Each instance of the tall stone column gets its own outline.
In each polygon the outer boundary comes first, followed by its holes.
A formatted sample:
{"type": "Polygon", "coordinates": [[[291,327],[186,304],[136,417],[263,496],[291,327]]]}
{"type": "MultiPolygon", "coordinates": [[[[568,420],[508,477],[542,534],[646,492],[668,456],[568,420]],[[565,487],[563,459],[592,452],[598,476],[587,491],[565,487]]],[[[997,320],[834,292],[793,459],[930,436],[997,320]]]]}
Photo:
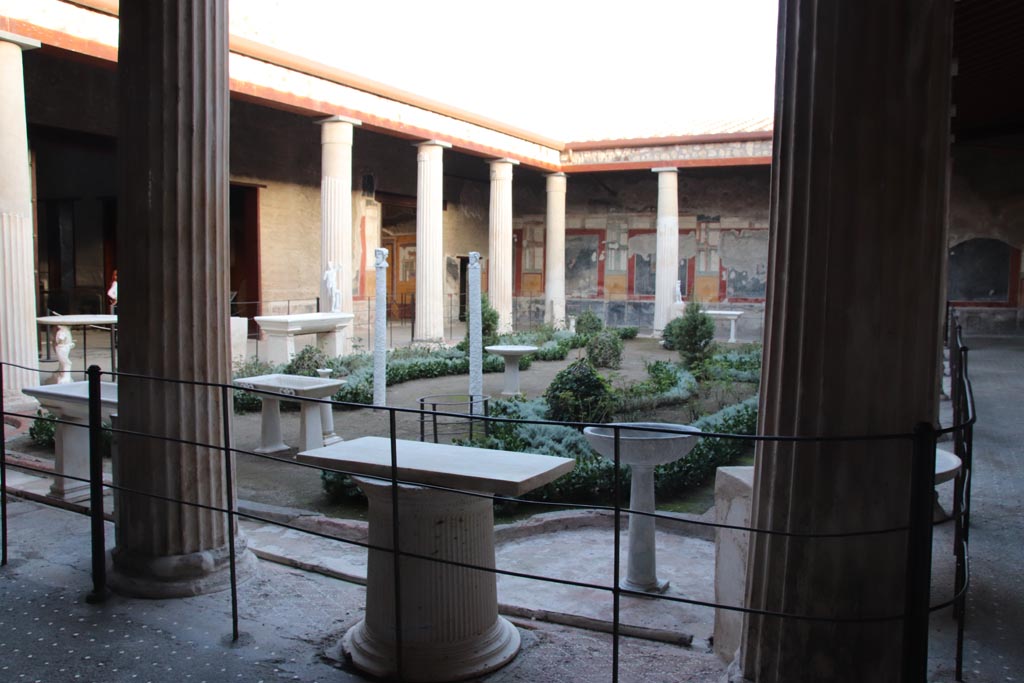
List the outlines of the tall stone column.
{"type": "MultiPolygon", "coordinates": [[[[893,0],[883,3],[838,3],[809,0],[781,0],[780,7],[768,292],[759,434],[804,436],[908,433],[920,422],[936,422],[934,369],[941,332],[949,141],[951,0],[893,0]]],[[[752,527],[802,533],[854,532],[907,525],[911,446],[906,440],[760,444],[756,452],[752,527]]],[[[816,539],[751,534],[747,603],[753,608],[822,617],[852,619],[890,616],[904,612],[907,534],[899,533],[844,538],[816,539]]],[[[900,681],[902,622],[831,623],[750,616],[741,657],[744,674],[754,681],[900,681]]]]}
{"type": "Polygon", "coordinates": [[[512,185],[513,166],[519,162],[508,158],[490,161],[489,251],[488,285],[490,302],[499,315],[497,332],[500,334],[510,333],[513,328],[513,270],[512,185]]]}
{"type": "Polygon", "coordinates": [[[418,170],[417,181],[416,250],[416,280],[414,342],[424,344],[435,344],[444,340],[444,296],[443,207],[443,149],[452,147],[449,143],[434,140],[418,144],[417,160],[418,170]]]}
{"type": "MultiPolygon", "coordinates": [[[[38,368],[33,227],[31,184],[26,121],[22,51],[39,47],[39,42],[0,31],[0,288],[3,292],[4,303],[0,310],[0,360],[31,368],[38,368]]],[[[21,394],[21,388],[41,384],[38,372],[4,366],[3,399],[9,410],[20,410],[34,402],[21,394]]]]}
{"type": "MultiPolygon", "coordinates": [[[[329,271],[336,273],[337,279],[334,285],[341,294],[340,312],[352,313],[353,256],[352,251],[352,148],[354,127],[361,125],[361,121],[339,116],[333,116],[318,122],[321,126],[322,175],[321,180],[321,285],[320,292],[321,310],[330,310],[331,294],[327,283],[322,276],[329,271]]],[[[342,330],[343,346],[346,353],[351,351],[351,325],[342,330]]]]}
{"type": "MultiPolygon", "coordinates": [[[[228,306],[228,147],[227,0],[200,2],[155,0],[143,3],[124,3],[121,8],[119,54],[119,210],[118,214],[120,370],[127,373],[189,381],[226,383],[230,381],[228,306]]],[[[219,446],[223,443],[223,406],[219,389],[123,376],[119,386],[120,427],[152,437],[123,436],[113,475],[119,486],[210,506],[226,507],[226,466],[220,450],[159,440],[163,436],[219,446]]],[[[144,597],[175,597],[228,587],[228,523],[226,514],[123,492],[117,498],[116,540],[110,584],[118,591],[144,597]]],[[[251,556],[238,541],[243,576],[251,565],[251,556]]]]}
{"type": "Polygon", "coordinates": [[[565,233],[566,211],[566,174],[558,172],[548,175],[546,179],[547,204],[546,211],[545,260],[545,322],[559,329],[563,329],[566,325],[565,294],[565,233]]]}
{"type": "Polygon", "coordinates": [[[675,296],[679,261],[678,254],[679,232],[678,203],[678,174],[676,168],[656,168],[652,171],[658,174],[658,197],[656,231],[656,260],[654,330],[656,334],[660,333],[671,319],[675,296]]]}

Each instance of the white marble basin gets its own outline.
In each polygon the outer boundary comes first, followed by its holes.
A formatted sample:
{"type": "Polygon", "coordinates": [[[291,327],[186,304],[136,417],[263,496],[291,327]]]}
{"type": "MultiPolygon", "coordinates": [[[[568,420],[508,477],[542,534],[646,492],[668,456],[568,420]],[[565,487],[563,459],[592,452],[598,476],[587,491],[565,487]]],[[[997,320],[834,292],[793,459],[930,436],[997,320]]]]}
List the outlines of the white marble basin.
{"type": "MultiPolygon", "coordinates": [[[[640,422],[631,423],[615,423],[614,426],[627,427],[619,430],[620,438],[620,463],[628,465],[638,465],[651,467],[672,462],[686,456],[699,441],[693,435],[702,431],[692,426],[666,423],[640,422]],[[651,429],[672,430],[672,433],[653,431],[651,429]]],[[[614,462],[614,453],[615,431],[612,425],[598,427],[585,427],[584,434],[592,448],[605,458],[614,462]]]]}
{"type": "Polygon", "coordinates": [[[302,398],[325,398],[334,394],[339,388],[345,384],[345,380],[282,374],[269,374],[260,376],[241,378],[234,379],[233,384],[240,388],[270,392],[302,398]]]}
{"type": "Polygon", "coordinates": [[[256,316],[255,320],[262,330],[269,333],[286,334],[309,334],[321,332],[328,332],[348,325],[352,320],[354,315],[350,313],[336,312],[312,312],[310,313],[263,316],[256,316]]]}

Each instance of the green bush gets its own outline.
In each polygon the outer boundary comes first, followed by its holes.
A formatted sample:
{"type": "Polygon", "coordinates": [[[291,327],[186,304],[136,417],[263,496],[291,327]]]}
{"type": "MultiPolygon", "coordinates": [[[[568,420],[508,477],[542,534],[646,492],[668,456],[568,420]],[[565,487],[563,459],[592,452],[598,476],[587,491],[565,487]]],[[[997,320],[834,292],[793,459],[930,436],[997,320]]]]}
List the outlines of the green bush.
{"type": "MultiPolygon", "coordinates": [[[[269,363],[252,358],[240,363],[236,363],[233,370],[233,378],[255,377],[275,373],[279,369],[269,363]]],[[[233,404],[234,412],[239,414],[260,411],[262,403],[258,395],[235,388],[233,392],[233,404]]]]}
{"type": "Polygon", "coordinates": [[[636,338],[640,329],[635,326],[623,326],[625,327],[610,328],[608,329],[613,329],[619,336],[623,340],[628,340],[636,338]]]}
{"type": "Polygon", "coordinates": [[[762,362],[762,350],[759,345],[748,350],[723,353],[715,355],[705,361],[699,371],[703,377],[710,380],[743,382],[756,383],[760,381],[762,362]]]}
{"type": "Polygon", "coordinates": [[[618,392],[616,413],[620,415],[655,409],[660,406],[676,404],[684,402],[692,397],[698,386],[692,374],[676,364],[664,360],[645,363],[649,378],[645,381],[631,384],[618,392]]]}
{"type": "Polygon", "coordinates": [[[576,321],[575,330],[578,335],[588,336],[599,332],[604,328],[604,324],[600,317],[596,315],[593,311],[585,310],[576,316],[576,321]]]}
{"type": "Polygon", "coordinates": [[[553,339],[543,343],[533,355],[537,360],[546,361],[564,360],[567,356],[571,348],[569,341],[558,342],[553,339]]]}
{"type": "Polygon", "coordinates": [[[37,415],[39,419],[35,419],[29,429],[28,433],[33,443],[44,448],[53,448],[55,445],[56,422],[51,421],[57,419],[57,416],[47,411],[45,412],[39,409],[37,415]]]}
{"type": "Polygon", "coordinates": [[[587,357],[595,367],[603,367],[616,369],[620,367],[623,351],[623,343],[618,334],[612,330],[605,330],[592,335],[587,344],[587,357]]]}
{"type": "Polygon", "coordinates": [[[330,361],[325,352],[314,346],[308,345],[300,351],[286,364],[281,372],[285,374],[298,375],[313,377],[318,377],[317,370],[330,367],[330,361]]]}
{"type": "Polygon", "coordinates": [[[584,358],[573,362],[555,376],[545,392],[544,397],[548,404],[548,418],[555,421],[566,422],[585,422],[600,423],[608,421],[615,407],[614,396],[608,382],[598,374],[589,360],[584,358]]]}
{"type": "MultiPolygon", "coordinates": [[[[488,297],[486,293],[481,293],[481,329],[482,345],[486,346],[498,343],[498,338],[497,331],[499,320],[498,312],[490,305],[488,297]]],[[[469,346],[469,336],[472,322],[471,307],[467,305],[466,322],[466,337],[455,347],[464,352],[468,352],[469,346]]]]}
{"type": "Polygon", "coordinates": [[[685,367],[692,370],[700,367],[713,353],[714,345],[713,341],[715,328],[713,319],[705,313],[699,303],[694,302],[687,305],[683,316],[670,321],[663,332],[663,337],[666,341],[666,348],[672,348],[678,351],[685,367]]]}

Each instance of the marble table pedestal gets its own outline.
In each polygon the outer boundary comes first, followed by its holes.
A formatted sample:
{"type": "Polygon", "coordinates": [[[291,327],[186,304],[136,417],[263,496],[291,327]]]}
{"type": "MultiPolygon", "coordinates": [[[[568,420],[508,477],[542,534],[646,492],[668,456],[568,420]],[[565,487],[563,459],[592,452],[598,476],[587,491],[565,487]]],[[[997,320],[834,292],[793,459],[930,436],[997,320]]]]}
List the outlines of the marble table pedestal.
{"type": "Polygon", "coordinates": [[[493,345],[485,347],[485,350],[492,354],[499,355],[504,359],[504,383],[502,395],[507,396],[521,396],[519,377],[519,360],[522,356],[537,351],[538,347],[527,345],[493,345]]]}

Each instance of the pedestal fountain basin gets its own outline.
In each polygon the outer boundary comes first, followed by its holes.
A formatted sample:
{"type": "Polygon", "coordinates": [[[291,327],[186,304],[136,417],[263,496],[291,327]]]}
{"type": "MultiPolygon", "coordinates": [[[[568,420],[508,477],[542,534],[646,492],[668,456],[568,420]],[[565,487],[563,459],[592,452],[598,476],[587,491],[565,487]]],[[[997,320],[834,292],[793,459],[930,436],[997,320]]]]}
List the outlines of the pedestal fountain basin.
{"type": "MultiPolygon", "coordinates": [[[[655,513],[654,467],[676,461],[686,456],[699,441],[700,430],[692,426],[666,423],[634,422],[630,423],[615,423],[599,427],[585,427],[584,434],[591,447],[605,459],[615,462],[615,427],[619,427],[619,463],[631,467],[630,509],[640,513],[655,513]]],[[[622,588],[635,591],[661,593],[668,589],[668,582],[658,580],[656,573],[655,518],[646,514],[629,514],[627,575],[620,583],[622,588]]]]}

